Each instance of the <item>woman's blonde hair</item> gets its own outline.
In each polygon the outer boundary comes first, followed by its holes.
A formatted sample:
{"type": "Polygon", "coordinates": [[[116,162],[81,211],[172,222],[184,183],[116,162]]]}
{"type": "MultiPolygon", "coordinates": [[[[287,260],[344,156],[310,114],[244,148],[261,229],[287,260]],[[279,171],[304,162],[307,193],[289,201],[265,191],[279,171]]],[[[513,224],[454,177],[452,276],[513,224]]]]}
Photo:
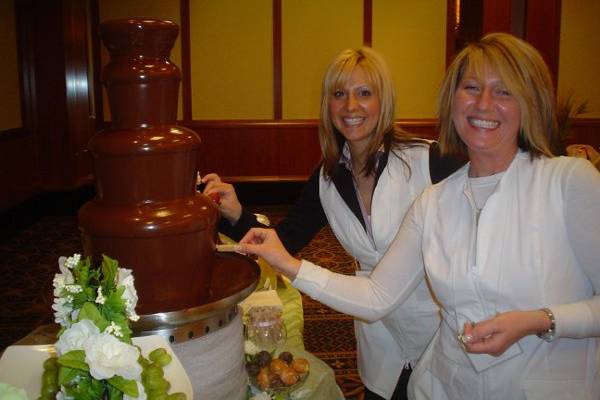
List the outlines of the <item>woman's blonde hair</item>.
{"type": "Polygon", "coordinates": [[[332,178],[337,171],[342,147],[345,139],[335,126],[329,114],[329,101],[335,92],[346,84],[355,68],[360,67],[364,72],[374,94],[380,100],[380,110],[374,131],[367,149],[367,160],[362,173],[368,175],[375,172],[377,161],[377,153],[382,144],[387,152],[393,145],[410,141],[407,134],[394,126],[395,99],[394,89],[387,66],[381,57],[371,48],[364,47],[360,49],[347,49],[341,52],[329,66],[323,79],[321,97],[321,104],[319,130],[319,137],[323,160],[324,173],[327,178],[332,178]]]}
{"type": "Polygon", "coordinates": [[[478,42],[470,44],[458,54],[448,69],[438,97],[438,113],[440,129],[439,143],[442,154],[459,153],[466,154],[467,150],[456,130],[452,117],[452,108],[456,91],[465,74],[471,72],[477,76],[481,76],[485,68],[492,68],[499,74],[506,88],[519,103],[521,115],[519,138],[519,147],[530,152],[532,157],[545,156],[552,157],[551,144],[557,131],[554,90],[550,72],[539,52],[532,46],[524,41],[506,33],[493,33],[485,36],[478,42]]]}

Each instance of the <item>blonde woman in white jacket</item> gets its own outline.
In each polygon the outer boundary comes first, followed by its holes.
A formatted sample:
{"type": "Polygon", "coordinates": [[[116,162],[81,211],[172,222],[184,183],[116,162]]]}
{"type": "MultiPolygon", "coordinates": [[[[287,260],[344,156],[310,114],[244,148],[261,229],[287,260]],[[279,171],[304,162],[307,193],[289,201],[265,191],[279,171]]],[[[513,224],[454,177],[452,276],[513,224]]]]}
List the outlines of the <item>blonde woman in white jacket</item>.
{"type": "Polygon", "coordinates": [[[442,310],[442,325],[411,376],[408,392],[416,399],[599,399],[600,391],[600,174],[588,161],[551,155],[549,138],[556,130],[552,81],[541,56],[532,46],[508,34],[490,34],[461,52],[449,68],[440,93],[439,110],[441,128],[440,144],[444,152],[467,152],[470,163],[440,183],[429,188],[414,202],[389,250],[369,277],[348,277],[336,275],[306,261],[296,260],[283,250],[274,231],[254,229],[241,241],[243,250],[263,256],[292,279],[295,286],[334,309],[374,321],[402,303],[426,277],[442,310]]]}
{"type": "MultiPolygon", "coordinates": [[[[414,199],[432,182],[448,175],[464,163],[464,158],[440,157],[437,144],[413,139],[394,126],[395,94],[388,70],[382,58],[370,48],[343,50],[329,66],[323,80],[319,133],[323,161],[310,177],[298,202],[275,228],[286,250],[293,254],[301,249],[327,224],[346,251],[357,261],[357,275],[368,276],[386,251],[414,199]]],[[[440,324],[439,311],[431,296],[426,283],[422,282],[402,305],[391,311],[389,316],[374,322],[355,320],[359,374],[365,386],[365,400],[406,399],[406,387],[412,366],[416,363],[440,324]],[[394,324],[394,337],[390,332],[388,321],[394,324]]],[[[206,185],[203,192],[209,196],[217,193],[220,198],[219,210],[223,214],[218,230],[235,239],[240,239],[251,227],[259,225],[255,216],[243,210],[232,185],[222,182],[216,174],[207,174],[202,180],[206,185]]]]}

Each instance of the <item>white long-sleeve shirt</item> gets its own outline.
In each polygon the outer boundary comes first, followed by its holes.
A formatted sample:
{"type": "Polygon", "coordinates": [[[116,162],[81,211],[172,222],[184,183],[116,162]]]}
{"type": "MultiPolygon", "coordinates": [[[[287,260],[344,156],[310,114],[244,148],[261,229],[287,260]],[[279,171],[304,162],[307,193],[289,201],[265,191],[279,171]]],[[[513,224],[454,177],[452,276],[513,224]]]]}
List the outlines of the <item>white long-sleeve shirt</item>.
{"type": "Polygon", "coordinates": [[[600,397],[599,367],[595,361],[598,346],[596,337],[600,335],[600,174],[586,161],[570,158],[538,159],[531,161],[528,153],[519,153],[488,200],[477,222],[474,207],[467,194],[467,167],[441,183],[430,188],[414,203],[390,248],[370,277],[350,277],[337,275],[304,261],[293,284],[312,297],[340,311],[371,321],[377,320],[406,300],[427,274],[435,296],[442,306],[444,323],[413,377],[415,396],[426,399],[434,393],[435,398],[537,398],[536,393],[545,393],[550,387],[550,398],[563,399],[565,394],[600,397]],[[454,338],[466,320],[478,321],[512,309],[534,309],[547,306],[551,308],[556,318],[556,341],[547,344],[534,336],[524,338],[510,348],[504,357],[465,355],[454,338]],[[460,373],[452,370],[454,364],[463,366],[460,373]],[[575,341],[565,338],[589,338],[575,341]],[[588,360],[586,364],[577,357],[588,360]]]}

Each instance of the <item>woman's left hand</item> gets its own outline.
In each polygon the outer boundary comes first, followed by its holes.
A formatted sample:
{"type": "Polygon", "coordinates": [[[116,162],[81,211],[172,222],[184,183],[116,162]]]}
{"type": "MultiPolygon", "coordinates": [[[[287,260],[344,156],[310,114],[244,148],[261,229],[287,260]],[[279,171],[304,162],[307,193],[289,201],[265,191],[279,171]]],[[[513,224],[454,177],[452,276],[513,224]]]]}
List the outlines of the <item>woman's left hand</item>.
{"type": "Polygon", "coordinates": [[[550,322],[544,312],[538,310],[533,311],[512,311],[501,313],[490,319],[479,322],[475,324],[465,323],[463,337],[466,351],[472,353],[484,353],[497,357],[501,355],[513,344],[525,336],[546,330],[549,326],[550,322]]]}

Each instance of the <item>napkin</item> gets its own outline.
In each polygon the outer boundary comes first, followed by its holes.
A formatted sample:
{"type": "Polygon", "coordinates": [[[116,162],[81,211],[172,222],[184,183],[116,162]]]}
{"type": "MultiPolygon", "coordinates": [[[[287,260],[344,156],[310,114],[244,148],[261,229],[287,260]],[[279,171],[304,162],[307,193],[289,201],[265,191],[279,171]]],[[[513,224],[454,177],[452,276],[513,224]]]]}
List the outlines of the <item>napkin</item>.
{"type": "Polygon", "coordinates": [[[251,309],[255,307],[271,307],[282,312],[283,308],[283,304],[276,291],[274,290],[263,290],[254,292],[239,304],[241,307],[244,314],[245,314],[251,309]]]}

